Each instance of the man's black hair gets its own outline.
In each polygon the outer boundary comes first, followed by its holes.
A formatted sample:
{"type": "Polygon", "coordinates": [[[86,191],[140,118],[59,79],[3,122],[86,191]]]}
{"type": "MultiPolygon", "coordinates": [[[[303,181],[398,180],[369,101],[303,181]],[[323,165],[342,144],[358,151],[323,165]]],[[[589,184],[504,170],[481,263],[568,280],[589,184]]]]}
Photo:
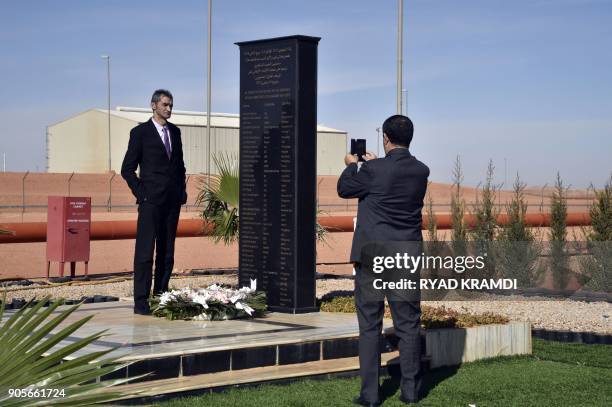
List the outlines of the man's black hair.
{"type": "Polygon", "coordinates": [[[401,115],[393,115],[385,120],[383,124],[383,133],[386,134],[390,142],[398,146],[409,147],[413,134],[414,129],[412,121],[408,117],[401,115]]]}
{"type": "Polygon", "coordinates": [[[151,103],[156,103],[160,100],[162,96],[165,96],[171,99],[173,99],[171,92],[165,89],[158,89],[154,91],[154,92],[151,99],[151,103]]]}

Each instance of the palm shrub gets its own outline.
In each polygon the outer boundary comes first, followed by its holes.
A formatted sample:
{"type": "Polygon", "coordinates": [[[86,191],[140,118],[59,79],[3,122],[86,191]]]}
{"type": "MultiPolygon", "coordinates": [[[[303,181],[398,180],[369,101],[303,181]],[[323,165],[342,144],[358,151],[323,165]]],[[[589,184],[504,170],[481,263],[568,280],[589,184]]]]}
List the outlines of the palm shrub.
{"type": "Polygon", "coordinates": [[[120,397],[123,393],[100,390],[127,382],[133,379],[118,379],[95,382],[96,378],[123,368],[128,365],[117,362],[117,358],[100,359],[115,349],[94,352],[68,359],[75,353],[103,336],[105,331],[96,333],[76,341],[66,346],[56,347],[60,342],[68,337],[90,320],[94,315],[88,316],[69,324],[55,333],[51,333],[61,323],[67,319],[81,304],[76,305],[59,312],[55,317],[51,318],[52,313],[62,304],[63,300],[52,301],[47,308],[42,309],[49,301],[49,296],[36,304],[31,301],[4,321],[6,292],[0,307],[0,333],[0,403],[3,407],[14,406],[26,406],[56,404],[78,406],[82,406],[109,401],[120,397]],[[64,390],[64,397],[52,399],[41,397],[40,393],[50,389],[64,390]],[[25,389],[33,395],[29,398],[15,397],[9,393],[9,389],[25,389]]]}
{"type": "Polygon", "coordinates": [[[217,243],[222,240],[225,244],[229,244],[238,239],[239,229],[239,172],[238,161],[236,157],[228,154],[222,154],[218,155],[213,155],[213,160],[219,171],[219,175],[213,176],[209,175],[208,182],[202,180],[199,193],[196,199],[196,205],[205,205],[201,214],[202,218],[212,225],[211,238],[217,243]]]}
{"type": "Polygon", "coordinates": [[[533,286],[539,281],[543,270],[537,267],[537,262],[541,252],[540,245],[536,242],[536,238],[531,228],[528,227],[525,219],[528,206],[525,201],[524,192],[526,186],[517,174],[513,187],[513,195],[511,201],[506,206],[507,224],[502,227],[497,236],[496,265],[501,275],[508,278],[515,278],[519,287],[526,288],[533,286]]]}
{"type": "Polygon", "coordinates": [[[612,285],[612,174],[603,189],[595,192],[596,198],[590,208],[589,212],[591,220],[591,228],[590,232],[586,234],[589,255],[581,258],[581,266],[583,273],[583,284],[586,279],[586,286],[590,289],[598,291],[610,292],[612,285]]]}
{"type": "Polygon", "coordinates": [[[567,214],[567,188],[558,172],[554,190],[551,197],[551,222],[549,235],[550,245],[550,261],[553,277],[553,283],[556,289],[565,289],[570,279],[569,258],[566,250],[567,236],[567,226],[566,222],[567,214]]]}
{"type": "MultiPolygon", "coordinates": [[[[326,227],[322,226],[317,220],[315,226],[315,231],[316,241],[318,242],[325,243],[329,248],[330,246],[327,240],[328,235],[329,231],[326,227]]],[[[317,217],[327,213],[328,212],[322,211],[324,210],[317,209],[317,217]]]]}
{"type": "MultiPolygon", "coordinates": [[[[207,183],[204,177],[200,182],[199,191],[195,204],[205,206],[200,216],[213,227],[209,236],[217,243],[222,241],[226,244],[231,244],[239,239],[239,191],[240,187],[239,176],[239,166],[237,156],[222,153],[213,156],[213,160],[219,171],[219,175],[211,176],[207,183]]],[[[317,222],[315,233],[317,241],[325,242],[328,231],[317,222]]]]}

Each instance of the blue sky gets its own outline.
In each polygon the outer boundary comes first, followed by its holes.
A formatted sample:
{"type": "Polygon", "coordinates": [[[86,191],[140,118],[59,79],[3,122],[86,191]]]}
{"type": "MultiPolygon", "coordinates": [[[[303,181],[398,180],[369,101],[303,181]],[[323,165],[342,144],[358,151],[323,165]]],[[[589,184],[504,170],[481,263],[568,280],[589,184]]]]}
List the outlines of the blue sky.
{"type": "MultiPolygon", "coordinates": [[[[416,125],[412,153],[431,167],[431,180],[450,183],[453,160],[460,154],[467,184],[476,185],[484,176],[489,158],[495,160],[497,182],[504,182],[504,159],[509,184],[517,171],[530,186],[553,182],[557,170],[571,186],[603,185],[612,170],[612,3],[606,0],[462,0],[405,0],[404,74],[409,114],[416,125]]],[[[45,126],[90,108],[106,106],[106,66],[100,55],[111,54],[112,105],[147,107],[152,90],[161,86],[173,90],[176,110],[205,110],[207,1],[164,1],[56,0],[49,2],[26,0],[3,3],[0,30],[0,76],[3,80],[0,102],[0,153],[7,153],[7,171],[45,170],[45,126]]],[[[320,36],[318,123],[348,131],[352,138],[368,138],[368,146],[376,152],[376,129],[388,115],[395,114],[397,0],[373,1],[216,0],[213,4],[213,112],[238,113],[238,48],[234,42],[296,34],[320,36]]]]}

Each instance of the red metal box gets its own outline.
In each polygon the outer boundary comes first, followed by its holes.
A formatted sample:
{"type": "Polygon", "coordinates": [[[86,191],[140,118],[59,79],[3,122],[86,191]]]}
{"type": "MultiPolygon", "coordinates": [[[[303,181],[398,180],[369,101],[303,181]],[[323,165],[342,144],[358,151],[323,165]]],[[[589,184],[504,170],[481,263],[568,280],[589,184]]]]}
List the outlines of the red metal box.
{"type": "Polygon", "coordinates": [[[60,262],[60,276],[63,276],[63,266],[65,262],[71,262],[71,273],[74,277],[74,262],[81,261],[86,262],[86,271],[90,253],[91,197],[74,197],[48,196],[47,232],[47,276],[49,267],[49,262],[54,261],[60,262]]]}

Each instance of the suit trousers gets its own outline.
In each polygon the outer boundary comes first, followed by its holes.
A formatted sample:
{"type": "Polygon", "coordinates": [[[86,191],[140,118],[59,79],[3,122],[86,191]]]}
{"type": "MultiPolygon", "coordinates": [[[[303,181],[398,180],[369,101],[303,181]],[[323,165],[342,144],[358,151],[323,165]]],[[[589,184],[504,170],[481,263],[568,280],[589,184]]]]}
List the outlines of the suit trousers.
{"type": "Polygon", "coordinates": [[[155,250],[155,272],[153,290],[155,296],[167,290],[174,263],[175,239],[181,206],[177,204],[156,205],[143,201],[138,208],[137,232],[134,261],[134,294],[135,308],[148,309],[148,299],[150,294],[152,281],[153,256],[155,250]]]}
{"type": "MultiPolygon", "coordinates": [[[[355,281],[355,300],[359,329],[359,355],[361,386],[361,397],[368,402],[379,402],[379,373],[381,362],[381,345],[384,308],[384,301],[373,301],[363,296],[360,287],[365,279],[360,271],[361,267],[357,262],[355,281]]],[[[400,385],[401,393],[404,398],[410,400],[418,400],[421,384],[421,374],[420,301],[389,301],[395,333],[399,340],[401,380],[400,385]]]]}

